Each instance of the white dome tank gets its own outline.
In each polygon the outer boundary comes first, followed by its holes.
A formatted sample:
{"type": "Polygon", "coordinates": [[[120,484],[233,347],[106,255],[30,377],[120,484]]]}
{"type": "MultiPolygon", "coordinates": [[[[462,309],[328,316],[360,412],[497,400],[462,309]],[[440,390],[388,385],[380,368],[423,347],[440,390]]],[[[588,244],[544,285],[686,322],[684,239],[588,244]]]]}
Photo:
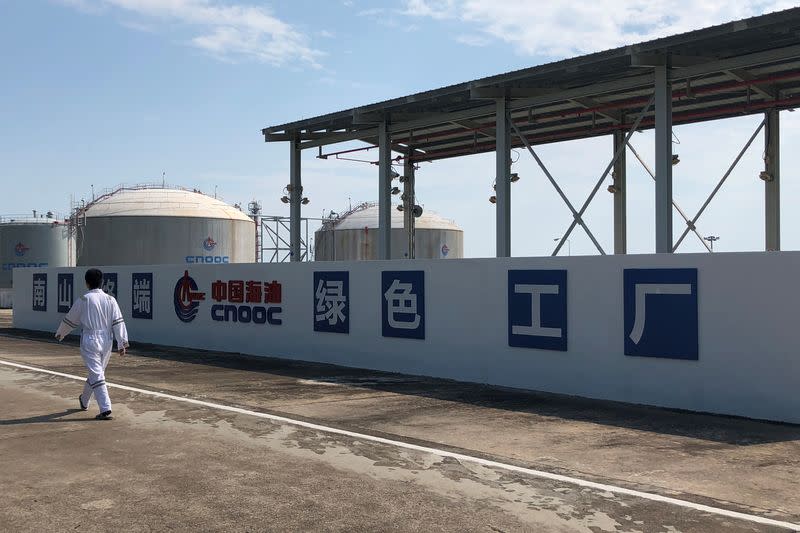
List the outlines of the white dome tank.
{"type": "Polygon", "coordinates": [[[120,189],[89,204],[79,215],[76,244],[78,266],[219,263],[255,262],[255,222],[239,210],[212,197],[191,190],[147,187],[143,188],[120,189]]]}
{"type": "MultiPolygon", "coordinates": [[[[315,232],[315,261],[339,260],[344,261],[378,259],[378,206],[370,203],[358,207],[341,217],[326,220],[321,228],[315,232]]],[[[422,215],[415,220],[415,259],[452,259],[463,258],[463,231],[454,221],[446,219],[433,212],[423,211],[422,215]]],[[[393,206],[391,212],[391,259],[407,258],[407,234],[403,228],[403,214],[393,206]]]]}

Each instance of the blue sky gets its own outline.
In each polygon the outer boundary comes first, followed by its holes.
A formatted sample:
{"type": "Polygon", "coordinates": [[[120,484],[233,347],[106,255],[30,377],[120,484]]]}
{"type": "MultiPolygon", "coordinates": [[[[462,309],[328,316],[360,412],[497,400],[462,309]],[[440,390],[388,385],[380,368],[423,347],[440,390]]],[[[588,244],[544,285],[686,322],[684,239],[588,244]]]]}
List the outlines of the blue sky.
{"type": "MultiPolygon", "coordinates": [[[[365,104],[449,84],[788,7],[780,1],[742,3],[734,8],[713,3],[633,0],[622,9],[614,1],[527,3],[505,0],[403,0],[376,2],[353,0],[262,2],[242,0],[0,0],[0,80],[0,178],[3,184],[0,213],[26,213],[33,209],[67,212],[70,196],[90,198],[92,189],[157,180],[166,172],[167,182],[214,193],[233,203],[259,199],[269,214],[289,214],[279,198],[288,178],[288,148],[282,144],[264,144],[261,127],[365,104]]],[[[489,202],[494,164],[492,153],[423,165],[418,174],[418,195],[424,206],[458,222],[464,229],[467,256],[492,256],[494,249],[494,208],[489,202]]],[[[682,163],[675,168],[675,199],[693,214],[761,119],[757,116],[676,129],[682,163]]],[[[758,139],[698,225],[703,233],[720,235],[719,250],[757,250],[763,246],[763,183],[757,179],[763,142],[758,139]]],[[[570,221],[569,213],[526,153],[514,167],[524,178],[514,185],[512,246],[514,255],[546,255],[570,221]]],[[[311,203],[303,213],[314,217],[377,196],[377,170],[372,165],[317,159],[309,152],[304,155],[304,186],[311,203]]],[[[542,146],[540,154],[575,204],[581,204],[611,156],[610,138],[542,146]]],[[[800,135],[799,113],[782,113],[783,249],[800,249],[799,219],[790,209],[800,195],[795,169],[800,165],[792,150],[800,135]]],[[[652,181],[629,155],[629,246],[634,253],[653,250],[652,181]]],[[[611,196],[602,192],[586,217],[605,249],[611,249],[611,196]]],[[[591,242],[577,229],[571,240],[572,253],[592,253],[591,242]]],[[[652,162],[652,134],[636,134],[634,143],[652,162]]],[[[689,239],[682,250],[696,251],[702,248],[689,239]]]]}

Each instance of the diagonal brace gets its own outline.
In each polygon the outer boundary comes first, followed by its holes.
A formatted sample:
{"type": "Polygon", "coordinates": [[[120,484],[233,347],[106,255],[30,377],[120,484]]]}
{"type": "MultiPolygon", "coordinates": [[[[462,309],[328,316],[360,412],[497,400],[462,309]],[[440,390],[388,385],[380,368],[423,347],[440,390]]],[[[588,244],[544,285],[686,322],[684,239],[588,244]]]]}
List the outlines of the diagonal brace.
{"type": "MultiPolygon", "coordinates": [[[[711,249],[707,241],[706,242],[689,219],[688,216],[673,199],[672,201],[672,205],[681,216],[689,227],[708,251],[711,252],[711,249]]],[[[628,147],[654,181],[656,179],[655,174],[638,153],[632,144],[628,143],[628,147]]]]}
{"type": "Polygon", "coordinates": [[[573,217],[583,228],[595,246],[602,255],[606,255],[603,249],[570,201],[532,147],[527,139],[521,132],[516,124],[512,120],[511,124],[517,135],[542,170],[557,192],[572,213],[573,217]]]}
{"type": "Polygon", "coordinates": [[[638,115],[634,123],[626,135],[625,140],[617,149],[611,161],[608,165],[585,202],[578,212],[577,216],[572,222],[567,230],[563,235],[560,241],[552,254],[555,257],[558,253],[592,201],[605,179],[624,150],[632,135],[638,128],[645,115],[653,104],[655,97],[655,93],[653,93],[646,105],[642,109],[638,115]]]}
{"type": "Polygon", "coordinates": [[[690,230],[695,224],[729,176],[762,129],[765,125],[767,119],[765,117],[758,126],[742,149],[740,151],[725,173],[699,210],[688,226],[684,231],[674,246],[672,251],[675,251],[682,242],[690,230]]]}

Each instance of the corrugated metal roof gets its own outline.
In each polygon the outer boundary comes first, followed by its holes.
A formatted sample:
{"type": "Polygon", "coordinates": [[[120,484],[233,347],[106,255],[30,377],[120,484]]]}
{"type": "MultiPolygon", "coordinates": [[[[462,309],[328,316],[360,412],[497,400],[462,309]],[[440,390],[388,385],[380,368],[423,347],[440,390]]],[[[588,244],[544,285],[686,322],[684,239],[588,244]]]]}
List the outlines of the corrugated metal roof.
{"type": "MultiPolygon", "coordinates": [[[[491,90],[506,92],[511,100],[512,118],[532,145],[602,135],[629,128],[653,91],[653,69],[639,66],[643,58],[670,56],[673,64],[670,75],[673,85],[673,123],[682,124],[756,113],[772,108],[785,109],[800,105],[800,7],[778,12],[506,73],[263,129],[266,141],[283,141],[298,135],[305,149],[354,139],[377,144],[375,123],[388,115],[394,151],[410,153],[413,160],[432,160],[494,150],[494,103],[484,95],[491,90]]],[[[653,113],[649,110],[640,128],[645,129],[653,127],[653,113]]],[[[523,144],[515,137],[515,147],[523,144]]]]}
{"type": "Polygon", "coordinates": [[[156,188],[152,189],[124,189],[99,200],[87,207],[85,213],[87,217],[136,216],[187,217],[215,218],[232,220],[253,221],[247,215],[235,208],[219,200],[200,193],[185,190],[156,188]]]}

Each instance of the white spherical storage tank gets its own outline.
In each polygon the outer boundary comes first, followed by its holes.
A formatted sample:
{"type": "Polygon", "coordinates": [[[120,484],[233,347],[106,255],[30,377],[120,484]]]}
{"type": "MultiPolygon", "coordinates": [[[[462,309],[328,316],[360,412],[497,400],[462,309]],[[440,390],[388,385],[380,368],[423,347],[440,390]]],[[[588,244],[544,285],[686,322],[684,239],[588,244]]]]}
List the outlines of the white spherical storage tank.
{"type": "Polygon", "coordinates": [[[76,249],[78,266],[220,263],[255,262],[255,224],[252,219],[237,209],[215,198],[191,190],[147,187],[143,188],[120,189],[91,203],[78,215],[76,249]]]}
{"type": "MultiPolygon", "coordinates": [[[[365,204],[340,217],[326,220],[321,228],[315,232],[315,261],[325,261],[371,260],[378,258],[378,206],[373,204],[365,204]]],[[[463,231],[454,221],[446,219],[433,212],[423,211],[422,215],[415,220],[415,259],[454,259],[463,258],[463,231]]],[[[407,258],[408,239],[403,226],[403,213],[398,211],[393,207],[391,211],[391,259],[407,258]]]]}

